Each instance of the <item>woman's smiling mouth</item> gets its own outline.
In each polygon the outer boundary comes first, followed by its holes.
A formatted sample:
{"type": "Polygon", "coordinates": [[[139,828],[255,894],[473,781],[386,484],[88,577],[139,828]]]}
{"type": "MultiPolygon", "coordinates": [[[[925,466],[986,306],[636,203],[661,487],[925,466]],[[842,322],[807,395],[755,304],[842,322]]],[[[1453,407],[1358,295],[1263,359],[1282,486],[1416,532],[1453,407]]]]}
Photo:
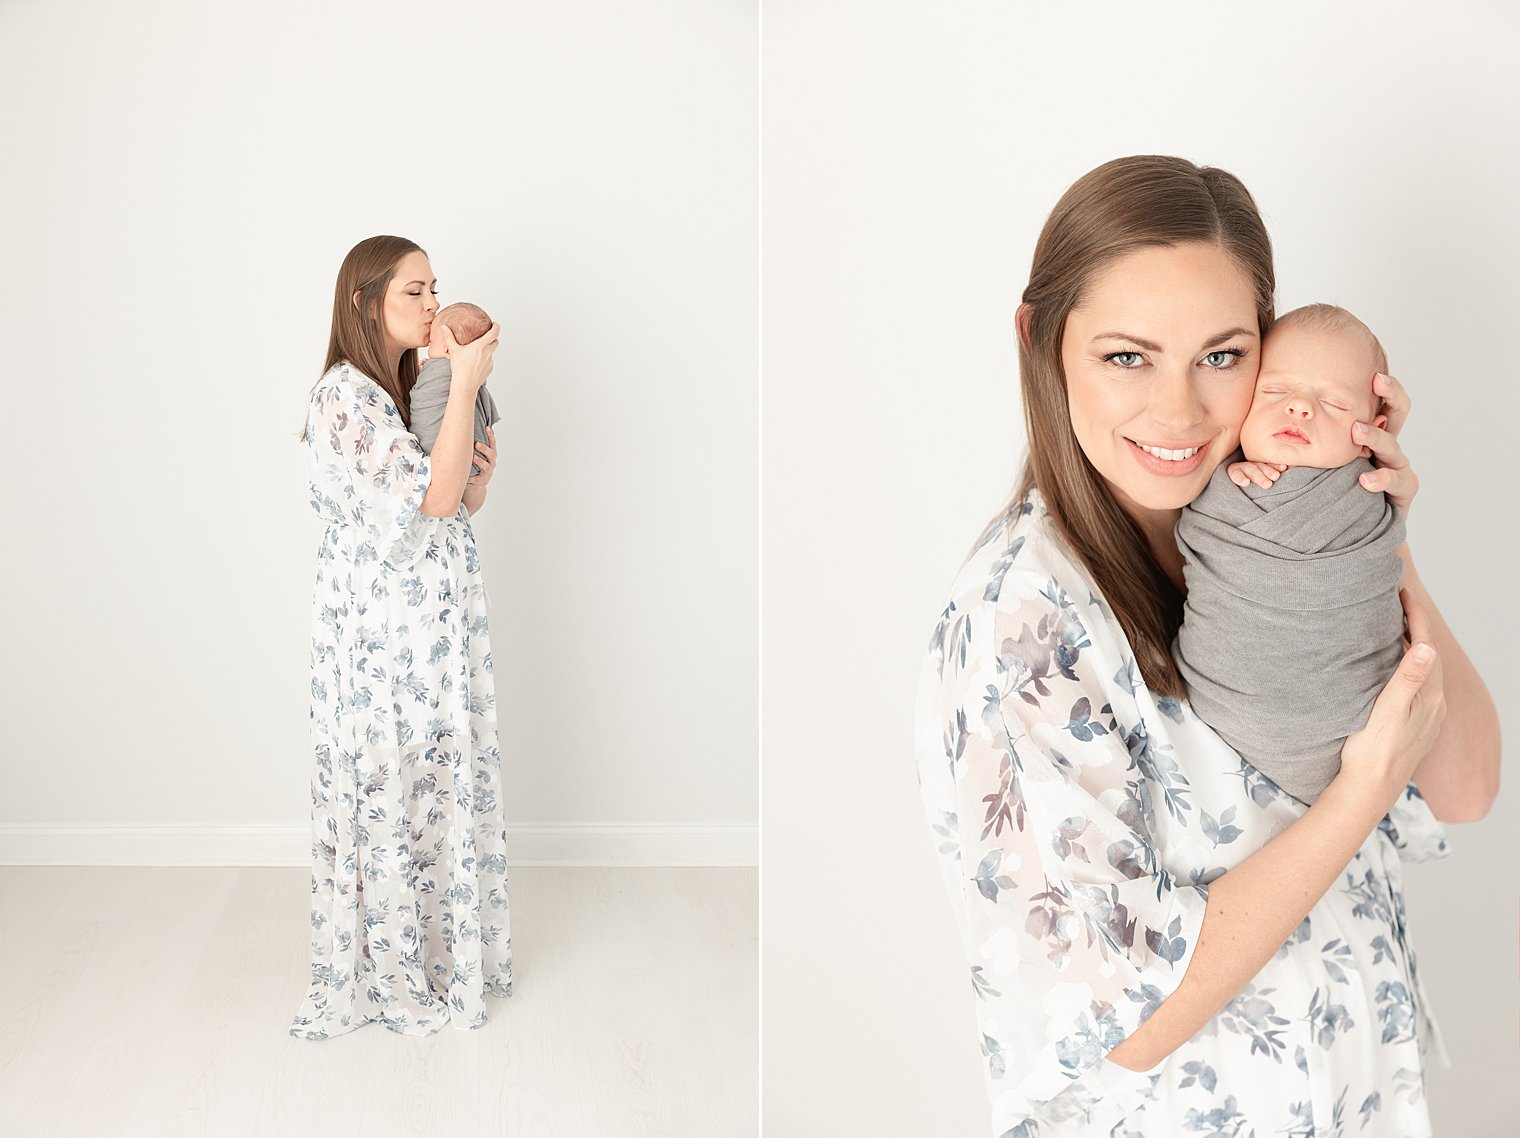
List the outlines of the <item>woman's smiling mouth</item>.
{"type": "Polygon", "coordinates": [[[1154,473],[1170,476],[1186,475],[1196,471],[1201,465],[1205,454],[1209,448],[1209,440],[1169,447],[1137,442],[1126,437],[1125,441],[1131,452],[1144,468],[1154,473]]]}

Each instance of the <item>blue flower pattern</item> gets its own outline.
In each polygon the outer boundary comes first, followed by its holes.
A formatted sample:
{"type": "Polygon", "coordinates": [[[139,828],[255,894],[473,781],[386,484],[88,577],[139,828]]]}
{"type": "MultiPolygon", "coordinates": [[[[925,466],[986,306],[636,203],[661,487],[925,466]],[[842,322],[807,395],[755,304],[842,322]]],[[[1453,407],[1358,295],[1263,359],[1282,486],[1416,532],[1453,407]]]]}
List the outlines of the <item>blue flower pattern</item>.
{"type": "Polygon", "coordinates": [[[498,737],[485,590],[468,513],[463,506],[451,518],[433,518],[419,509],[430,481],[430,460],[383,388],[346,362],[327,371],[312,393],[307,424],[311,506],[326,525],[318,548],[311,639],[311,971],[308,992],[288,1031],[294,1037],[317,1040],[338,1036],[375,1020],[396,1033],[426,1036],[447,1023],[470,1029],[486,1023],[485,994],[511,995],[508,885],[498,737]]]}
{"type": "Polygon", "coordinates": [[[1037,491],[1011,507],[964,564],[933,633],[918,692],[916,758],[925,812],[965,951],[994,1135],[1007,1138],[1305,1135],[1430,1138],[1422,1072],[1430,1060],[1449,1065],[1405,932],[1400,863],[1446,855],[1445,833],[1412,783],[1340,877],[1256,977],[1189,1041],[1149,1072],[1133,1072],[1105,1059],[1181,983],[1201,927],[1210,884],[1279,833],[1306,809],[1221,741],[1181,700],[1151,695],[1113,613],[1063,542],[1037,491]]]}

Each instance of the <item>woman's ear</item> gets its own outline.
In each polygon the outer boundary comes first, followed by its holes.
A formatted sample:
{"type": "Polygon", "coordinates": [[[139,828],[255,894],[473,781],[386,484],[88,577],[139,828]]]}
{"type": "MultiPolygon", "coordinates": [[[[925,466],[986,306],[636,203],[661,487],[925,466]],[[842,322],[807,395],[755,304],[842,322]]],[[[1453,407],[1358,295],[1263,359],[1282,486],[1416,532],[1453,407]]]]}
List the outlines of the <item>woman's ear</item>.
{"type": "Polygon", "coordinates": [[[1031,350],[1031,327],[1033,315],[1033,308],[1028,302],[1021,302],[1016,312],[1016,328],[1021,349],[1027,352],[1031,350]]]}
{"type": "Polygon", "coordinates": [[[357,310],[359,309],[359,303],[360,291],[356,290],[353,294],[352,299],[354,308],[357,310]]]}

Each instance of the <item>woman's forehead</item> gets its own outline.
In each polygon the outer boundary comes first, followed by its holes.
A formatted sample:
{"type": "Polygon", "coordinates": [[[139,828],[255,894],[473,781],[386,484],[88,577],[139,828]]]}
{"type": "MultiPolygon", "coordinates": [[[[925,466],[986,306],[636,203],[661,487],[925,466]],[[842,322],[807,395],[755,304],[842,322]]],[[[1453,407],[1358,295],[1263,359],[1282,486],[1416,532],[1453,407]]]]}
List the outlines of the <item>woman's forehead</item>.
{"type": "Polygon", "coordinates": [[[1072,313],[1084,326],[1109,328],[1152,340],[1203,340],[1235,328],[1253,330],[1256,326],[1256,298],[1251,279],[1226,251],[1214,245],[1193,244],[1140,249],[1116,258],[1093,275],[1072,313]]]}
{"type": "Polygon", "coordinates": [[[429,260],[425,254],[418,251],[413,251],[402,258],[397,264],[393,280],[402,286],[419,283],[431,285],[436,283],[429,260]]]}

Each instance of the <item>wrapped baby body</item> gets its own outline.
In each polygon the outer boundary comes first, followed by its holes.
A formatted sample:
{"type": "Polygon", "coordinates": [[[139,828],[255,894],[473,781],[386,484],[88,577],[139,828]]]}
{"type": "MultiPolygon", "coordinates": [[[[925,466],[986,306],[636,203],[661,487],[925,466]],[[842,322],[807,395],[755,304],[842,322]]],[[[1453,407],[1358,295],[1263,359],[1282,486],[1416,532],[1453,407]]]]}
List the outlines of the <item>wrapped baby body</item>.
{"type": "MultiPolygon", "coordinates": [[[[448,402],[452,378],[450,360],[442,358],[429,358],[421,364],[416,382],[410,394],[411,430],[427,453],[431,454],[436,443],[448,402]]],[[[493,397],[483,383],[476,394],[473,434],[475,441],[490,443],[486,428],[501,420],[493,397]]],[[[472,461],[471,474],[480,474],[480,467],[472,461]]]]}
{"type": "Polygon", "coordinates": [[[1270,489],[1235,486],[1225,470],[1240,454],[1222,463],[1200,496],[1182,511],[1175,535],[1186,563],[1187,598],[1173,653],[1194,710],[1222,739],[1287,792],[1311,804],[1340,770],[1339,753],[1346,737],[1365,726],[1373,702],[1403,657],[1403,619],[1398,590],[1404,566],[1396,551],[1405,539],[1404,519],[1383,494],[1365,491],[1357,481],[1373,464],[1360,458],[1338,468],[1289,467],[1270,489]]]}

